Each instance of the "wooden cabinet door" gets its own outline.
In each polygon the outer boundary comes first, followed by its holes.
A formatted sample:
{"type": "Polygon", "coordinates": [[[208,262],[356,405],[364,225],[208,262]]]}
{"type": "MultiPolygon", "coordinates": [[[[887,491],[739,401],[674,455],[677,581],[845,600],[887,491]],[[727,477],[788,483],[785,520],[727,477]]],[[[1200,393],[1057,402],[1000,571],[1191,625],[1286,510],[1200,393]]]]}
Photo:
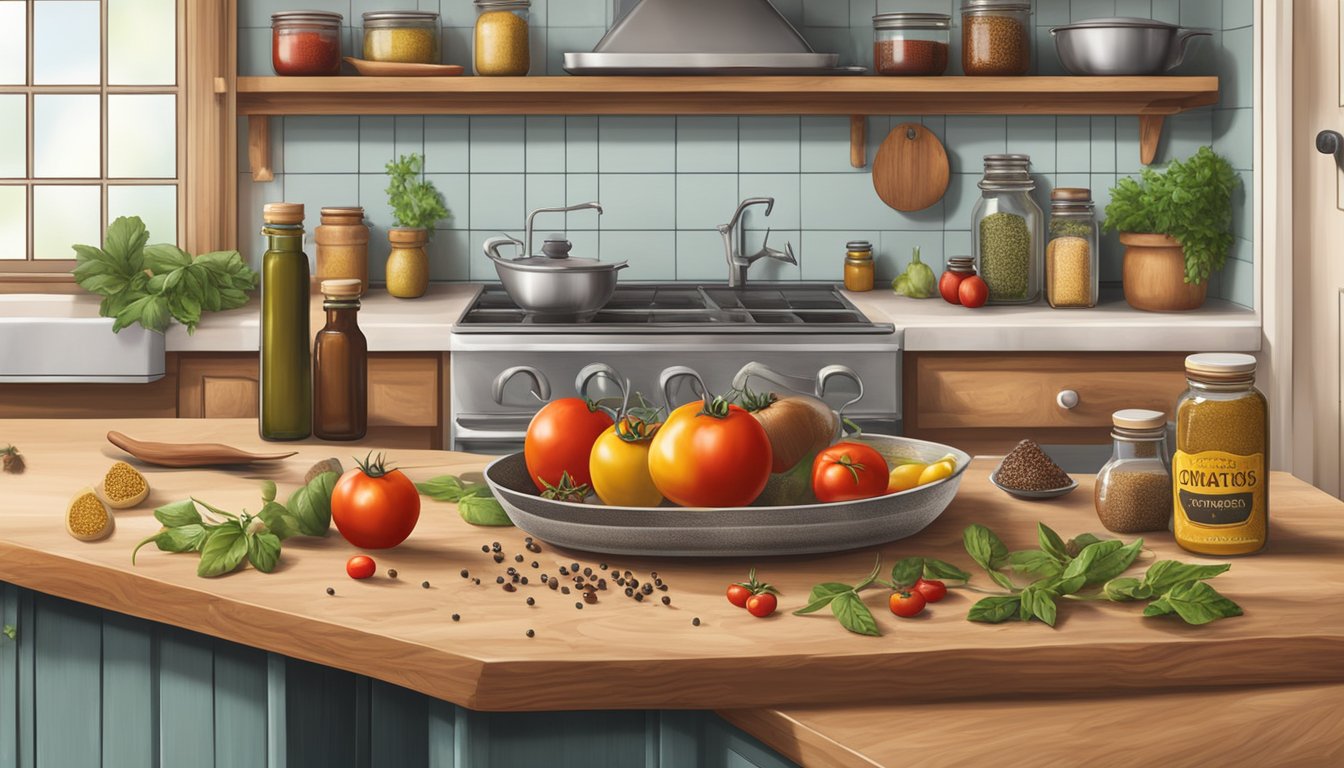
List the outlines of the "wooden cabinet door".
{"type": "Polygon", "coordinates": [[[257,418],[259,410],[259,361],[257,355],[212,354],[208,355],[183,355],[179,367],[179,377],[181,384],[179,391],[178,414],[180,418],[257,418]]]}

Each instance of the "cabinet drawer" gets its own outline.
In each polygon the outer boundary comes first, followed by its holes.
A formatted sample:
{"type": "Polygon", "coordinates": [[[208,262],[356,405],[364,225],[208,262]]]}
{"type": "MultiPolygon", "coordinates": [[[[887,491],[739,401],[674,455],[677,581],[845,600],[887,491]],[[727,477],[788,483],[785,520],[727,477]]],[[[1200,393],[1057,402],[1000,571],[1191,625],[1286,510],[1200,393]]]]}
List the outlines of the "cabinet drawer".
{"type": "Polygon", "coordinates": [[[381,355],[370,357],[368,371],[368,413],[370,426],[421,427],[437,427],[440,423],[440,385],[439,356],[416,356],[381,355]]]}
{"type": "Polygon", "coordinates": [[[916,430],[1017,428],[1026,429],[1109,428],[1112,412],[1125,408],[1145,408],[1170,413],[1185,386],[1183,354],[1030,354],[1020,355],[927,353],[907,356],[906,424],[916,430]],[[1068,390],[1077,394],[1077,405],[1067,409],[1058,403],[1059,394],[1068,390]]]}

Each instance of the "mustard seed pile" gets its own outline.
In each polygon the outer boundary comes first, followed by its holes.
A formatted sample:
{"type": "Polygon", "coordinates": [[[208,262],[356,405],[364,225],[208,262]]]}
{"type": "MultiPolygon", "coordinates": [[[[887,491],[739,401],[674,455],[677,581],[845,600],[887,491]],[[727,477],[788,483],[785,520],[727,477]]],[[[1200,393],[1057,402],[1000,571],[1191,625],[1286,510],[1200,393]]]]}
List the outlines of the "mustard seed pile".
{"type": "Polygon", "coordinates": [[[91,490],[81,491],[71,502],[66,512],[66,526],[69,533],[76,538],[83,541],[93,541],[106,537],[113,529],[113,518],[108,510],[91,490]]]}
{"type": "Polygon", "coordinates": [[[105,476],[103,484],[103,491],[108,500],[115,503],[137,497],[147,489],[147,483],[144,477],[135,469],[125,462],[117,462],[109,470],[105,476]]]}
{"type": "Polygon", "coordinates": [[[996,481],[1001,485],[1015,490],[1030,491],[1041,491],[1052,490],[1069,486],[1074,480],[1061,468],[1032,440],[1023,440],[1004,458],[995,476],[996,481]]]}

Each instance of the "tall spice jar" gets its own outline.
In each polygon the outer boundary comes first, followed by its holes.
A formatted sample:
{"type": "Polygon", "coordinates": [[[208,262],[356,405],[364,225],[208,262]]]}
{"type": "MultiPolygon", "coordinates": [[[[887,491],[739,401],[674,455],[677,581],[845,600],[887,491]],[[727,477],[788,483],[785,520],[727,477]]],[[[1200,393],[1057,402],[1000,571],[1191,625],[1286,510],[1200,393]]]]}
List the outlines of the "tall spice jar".
{"type": "Polygon", "coordinates": [[[1195,354],[1185,360],[1188,389],[1177,402],[1176,450],[1173,461],[1174,535],[1179,546],[1194,553],[1221,556],[1254,553],[1263,547],[1267,540],[1269,505],[1268,414],[1266,398],[1255,388],[1256,358],[1243,354],[1195,354]]]}
{"type": "Polygon", "coordinates": [[[872,246],[869,241],[849,241],[846,246],[846,254],[844,270],[844,286],[846,290],[854,292],[864,292],[873,290],[875,269],[872,246]]]}
{"type": "Polygon", "coordinates": [[[356,279],[335,279],[321,281],[321,290],[325,297],[323,305],[326,315],[326,325],[316,336],[313,355],[314,369],[313,421],[313,435],[325,440],[357,440],[365,436],[367,429],[367,342],[357,323],[361,282],[356,279]]]}
{"type": "Polygon", "coordinates": [[[475,74],[483,76],[526,76],[530,70],[529,14],[530,0],[473,0],[477,13],[473,39],[473,67],[475,74]]]}
{"type": "Polygon", "coordinates": [[[1137,409],[1115,411],[1112,417],[1113,454],[1097,475],[1094,484],[1094,504],[1100,521],[1108,530],[1118,533],[1131,533],[1168,530],[1171,524],[1172,504],[1171,490],[1172,483],[1167,446],[1167,430],[1166,415],[1158,411],[1137,409]]]}
{"type": "Polygon", "coordinates": [[[974,76],[1015,76],[1028,74],[1031,69],[1033,28],[1031,22],[1031,4],[1020,0],[963,0],[961,8],[962,36],[962,62],[964,74],[974,76]]]}
{"type": "Polygon", "coordinates": [[[1044,215],[1031,194],[1036,185],[1029,172],[1030,157],[1018,154],[993,154],[984,156],[984,175],[979,184],[981,195],[972,212],[972,235],[973,253],[979,274],[989,288],[989,304],[1024,304],[1036,301],[1040,296],[1044,241],[1044,215]]]}
{"type": "Polygon", "coordinates": [[[936,76],[944,74],[948,64],[951,20],[948,14],[904,12],[878,14],[873,17],[874,33],[874,70],[881,75],[910,76],[936,76]]]}
{"type": "Polygon", "coordinates": [[[309,261],[302,249],[303,238],[304,205],[292,203],[267,203],[263,211],[263,233],[268,239],[268,248],[262,259],[261,281],[260,356],[260,436],[266,440],[295,440],[309,437],[311,433],[311,388],[309,304],[309,261]]]}
{"type": "Polygon", "coordinates": [[[1047,301],[1054,308],[1093,308],[1098,301],[1099,241],[1098,227],[1090,190],[1085,188],[1057,188],[1051,191],[1051,213],[1045,259],[1047,301]]]}
{"type": "Polygon", "coordinates": [[[283,76],[322,76],[339,74],[341,62],[341,33],[342,15],[333,11],[280,11],[272,14],[272,63],[275,74],[283,76]]]}
{"type": "Polygon", "coordinates": [[[321,224],[315,229],[316,253],[316,277],[318,281],[333,279],[354,279],[360,282],[360,296],[366,291],[368,286],[368,245],[370,238],[370,230],[364,220],[364,211],[361,206],[345,207],[325,207],[321,209],[321,224]]]}

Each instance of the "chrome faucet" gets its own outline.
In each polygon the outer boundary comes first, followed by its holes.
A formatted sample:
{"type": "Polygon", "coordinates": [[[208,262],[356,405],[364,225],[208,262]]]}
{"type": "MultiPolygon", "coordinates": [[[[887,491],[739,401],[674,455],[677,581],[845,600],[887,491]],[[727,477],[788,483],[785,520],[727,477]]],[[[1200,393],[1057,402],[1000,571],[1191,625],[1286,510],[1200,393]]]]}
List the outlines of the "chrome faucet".
{"type": "Polygon", "coordinates": [[[715,227],[724,239],[725,256],[729,270],[729,278],[728,283],[730,288],[746,288],[749,267],[758,260],[767,257],[793,265],[797,264],[791,243],[786,243],[786,249],[782,251],[768,247],[769,230],[768,228],[760,251],[751,255],[746,255],[746,232],[741,220],[747,208],[756,205],[766,205],[765,214],[768,218],[773,208],[774,197],[753,197],[742,201],[738,206],[729,223],[715,227]]]}

